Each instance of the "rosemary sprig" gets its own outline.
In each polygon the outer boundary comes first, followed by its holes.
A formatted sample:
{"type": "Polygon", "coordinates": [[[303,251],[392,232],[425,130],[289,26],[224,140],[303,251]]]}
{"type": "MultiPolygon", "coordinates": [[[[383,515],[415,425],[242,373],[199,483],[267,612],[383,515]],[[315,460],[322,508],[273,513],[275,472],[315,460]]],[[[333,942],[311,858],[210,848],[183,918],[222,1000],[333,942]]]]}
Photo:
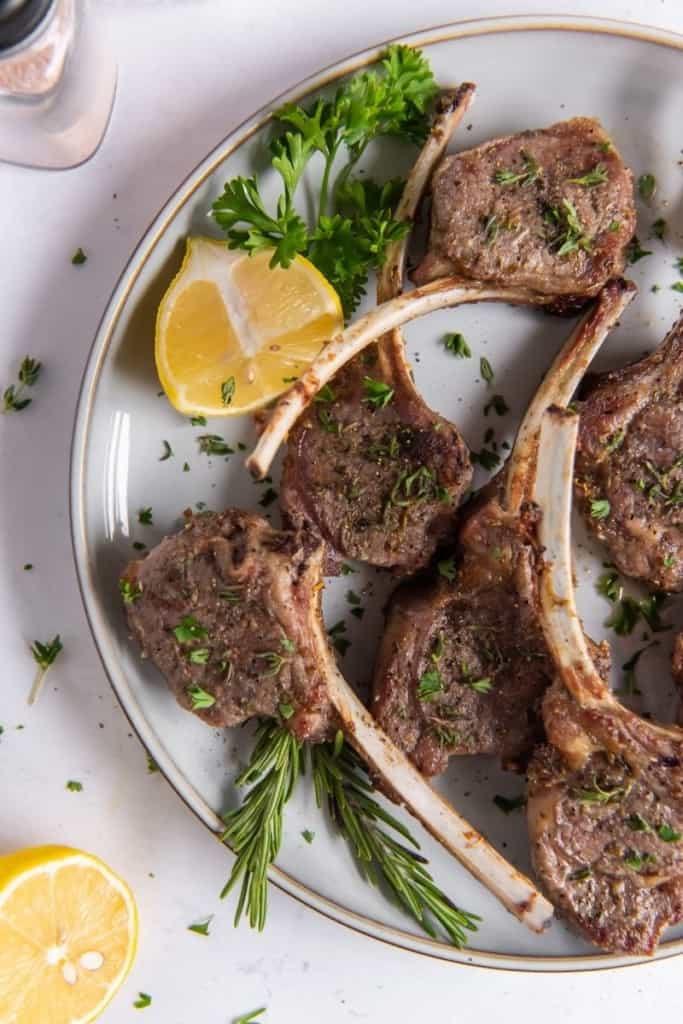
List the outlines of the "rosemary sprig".
{"type": "Polygon", "coordinates": [[[464,945],[467,931],[476,931],[479,917],[459,909],[436,885],[426,868],[427,860],[418,852],[419,846],[406,827],[373,798],[374,789],[358,756],[345,744],[341,730],[333,742],[312,745],[300,743],[285,726],[269,720],[259,726],[250,763],[235,781],[237,787],[252,786],[240,806],[223,817],[226,828],[221,838],[233,851],[237,858],[220,898],[224,898],[242,880],[234,920],[236,926],[245,912],[252,928],[264,929],[267,910],[267,870],[279,851],[282,839],[284,808],[305,768],[310,747],[316,802],[320,808],[326,805],[332,819],[353,852],[365,880],[381,888],[393,902],[413,916],[426,933],[437,938],[437,922],[455,946],[464,945]],[[396,833],[408,846],[389,831],[396,833]]]}
{"type": "Polygon", "coordinates": [[[256,736],[256,742],[248,767],[234,780],[237,787],[251,786],[240,807],[222,817],[226,827],[221,838],[236,854],[236,860],[228,880],[221,893],[221,900],[242,880],[234,920],[236,926],[246,910],[251,927],[262,931],[265,924],[267,909],[267,868],[274,860],[281,846],[284,807],[290,798],[300,775],[304,769],[304,757],[302,743],[295,738],[292,733],[275,722],[268,721],[259,726],[256,736]]]}
{"type": "Polygon", "coordinates": [[[373,796],[374,789],[361,762],[355,753],[340,740],[334,744],[313,745],[311,752],[316,800],[319,807],[326,804],[333,821],[348,844],[366,881],[382,888],[392,901],[412,916],[426,933],[435,939],[437,935],[436,921],[457,948],[465,944],[467,931],[476,931],[479,917],[461,910],[437,887],[425,866],[428,861],[418,852],[419,846],[406,827],[381,806],[373,796]],[[382,825],[398,834],[410,847],[401,842],[382,825]]]}

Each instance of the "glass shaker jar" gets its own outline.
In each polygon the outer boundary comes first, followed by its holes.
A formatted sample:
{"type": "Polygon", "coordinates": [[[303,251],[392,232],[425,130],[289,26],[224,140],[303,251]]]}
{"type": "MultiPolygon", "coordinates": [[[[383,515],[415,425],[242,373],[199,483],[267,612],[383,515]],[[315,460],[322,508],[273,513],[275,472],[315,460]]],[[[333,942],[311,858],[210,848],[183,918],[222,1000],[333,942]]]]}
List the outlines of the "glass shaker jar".
{"type": "Polygon", "coordinates": [[[87,0],[0,0],[0,160],[43,168],[68,168],[87,160],[96,150],[106,130],[113,103],[116,84],[116,65],[112,55],[102,45],[87,0]]]}

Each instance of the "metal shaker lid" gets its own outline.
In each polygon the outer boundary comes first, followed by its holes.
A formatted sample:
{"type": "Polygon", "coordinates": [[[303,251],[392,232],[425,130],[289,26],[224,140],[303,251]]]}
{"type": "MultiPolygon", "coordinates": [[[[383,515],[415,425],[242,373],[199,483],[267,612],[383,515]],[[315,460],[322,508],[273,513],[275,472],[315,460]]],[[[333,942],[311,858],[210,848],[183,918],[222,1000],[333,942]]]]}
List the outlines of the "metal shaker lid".
{"type": "Polygon", "coordinates": [[[5,50],[15,47],[28,37],[39,25],[46,16],[56,0],[0,0],[0,54],[5,50]]]}

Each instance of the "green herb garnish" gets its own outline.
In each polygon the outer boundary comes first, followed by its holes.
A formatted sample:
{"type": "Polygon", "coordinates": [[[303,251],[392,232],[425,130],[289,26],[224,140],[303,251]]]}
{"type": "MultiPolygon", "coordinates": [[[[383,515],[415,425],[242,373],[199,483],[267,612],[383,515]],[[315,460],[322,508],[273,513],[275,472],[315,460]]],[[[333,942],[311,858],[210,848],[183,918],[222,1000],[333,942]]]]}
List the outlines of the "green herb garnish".
{"type": "Polygon", "coordinates": [[[235,394],[236,384],[234,376],[231,376],[222,383],[221,388],[221,399],[224,406],[230,405],[235,394]]]}
{"type": "Polygon", "coordinates": [[[643,249],[638,238],[635,234],[627,246],[627,257],[629,264],[633,265],[643,258],[652,255],[652,251],[643,249]]]}
{"type": "Polygon", "coordinates": [[[668,824],[663,824],[657,828],[657,836],[663,841],[669,843],[679,843],[683,838],[683,834],[668,824]]]}
{"type": "Polygon", "coordinates": [[[446,350],[459,358],[470,358],[472,354],[471,350],[462,334],[458,332],[454,333],[449,333],[444,336],[443,342],[446,350]]]}
{"type": "Polygon", "coordinates": [[[590,502],[590,509],[591,517],[597,519],[604,519],[609,516],[611,508],[610,502],[606,499],[597,499],[590,502]]]}
{"type": "Polygon", "coordinates": [[[484,407],[484,416],[487,417],[491,409],[499,416],[505,416],[510,410],[503,396],[501,395],[494,395],[484,407]]]}
{"type": "Polygon", "coordinates": [[[145,1008],[150,1006],[152,1002],[152,998],[148,993],[139,992],[138,999],[133,1002],[134,1008],[145,1008]]]}
{"type": "Polygon", "coordinates": [[[608,181],[608,173],[605,163],[599,162],[592,170],[579,177],[566,179],[568,183],[576,184],[586,188],[595,187],[608,181]]]}
{"type": "Polygon", "coordinates": [[[355,75],[329,99],[319,99],[309,107],[290,104],[275,112],[275,120],[285,131],[271,142],[272,165],[281,177],[283,187],[273,214],[265,207],[256,177],[232,179],[212,207],[214,219],[227,232],[230,247],[253,252],[272,249],[271,266],[287,267],[298,253],[306,255],[328,279],[340,297],[347,318],[363,296],[369,271],[381,267],[389,244],[405,236],[410,226],[396,221],[392,214],[398,190],[395,182],[380,186],[368,179],[351,179],[351,173],[371,142],[380,136],[393,136],[418,145],[428,132],[428,109],[437,89],[429,64],[418,50],[394,44],[385,53],[378,68],[355,75]],[[308,163],[318,153],[324,161],[317,213],[311,224],[306,222],[294,207],[294,197],[308,163]],[[332,174],[342,153],[346,156],[333,182],[332,174]]]}
{"type": "Polygon", "coordinates": [[[166,440],[162,440],[162,445],[164,449],[164,453],[159,459],[159,461],[165,461],[172,457],[174,453],[168,441],[166,440]]]}
{"type": "Polygon", "coordinates": [[[198,621],[194,616],[186,616],[181,621],[173,630],[176,640],[183,645],[187,645],[199,640],[204,640],[208,638],[208,631],[198,621]]]}
{"type": "Polygon", "coordinates": [[[223,438],[215,434],[205,434],[197,437],[200,453],[206,454],[210,456],[223,456],[233,454],[235,450],[226,443],[223,438]]]}
{"type": "Polygon", "coordinates": [[[78,247],[71,257],[71,263],[76,266],[83,265],[87,260],[87,255],[81,247],[78,247]]]}
{"type": "Polygon", "coordinates": [[[146,508],[140,508],[138,512],[138,520],[140,524],[145,525],[153,525],[153,514],[151,506],[146,508]]]}
{"type": "Polygon", "coordinates": [[[142,587],[137,583],[124,578],[119,580],[119,589],[125,604],[132,604],[139,599],[142,593],[142,587]]]}
{"type": "Polygon", "coordinates": [[[312,745],[313,778],[318,806],[326,805],[331,817],[349,846],[364,877],[370,884],[387,889],[392,901],[413,917],[428,935],[437,938],[436,922],[454,946],[460,947],[466,942],[467,932],[475,931],[480,918],[462,910],[436,886],[419,851],[419,846],[406,827],[391,814],[373,796],[374,789],[360,760],[344,741],[340,732],[341,742],[333,748],[331,744],[312,745]]]}
{"type": "Polygon", "coordinates": [[[365,401],[375,409],[385,408],[392,400],[394,396],[394,389],[382,381],[376,380],[367,376],[363,380],[363,386],[365,394],[365,401]]]}
{"type": "Polygon", "coordinates": [[[27,355],[22,361],[17,377],[18,384],[8,386],[3,393],[3,404],[2,413],[21,411],[31,404],[32,398],[24,397],[26,388],[35,386],[42,368],[42,363],[27,355]]]}
{"type": "Polygon", "coordinates": [[[186,690],[191,700],[193,711],[212,708],[216,702],[215,697],[197,685],[193,685],[186,690]]]}
{"type": "Polygon", "coordinates": [[[451,582],[455,580],[457,573],[454,557],[449,559],[445,559],[437,562],[437,570],[439,575],[451,582]]]}
{"type": "Polygon", "coordinates": [[[209,936],[209,927],[213,919],[213,915],[211,915],[202,921],[192,924],[187,927],[188,931],[204,936],[209,936]]]}
{"type": "Polygon", "coordinates": [[[524,162],[524,170],[516,173],[508,169],[499,170],[494,175],[495,182],[500,185],[507,186],[519,184],[523,187],[527,187],[534,183],[541,175],[541,168],[531,155],[522,150],[521,154],[524,162]]]}
{"type": "Polygon", "coordinates": [[[76,780],[69,780],[66,784],[66,789],[71,792],[80,792],[84,789],[82,783],[76,780]]]}
{"type": "Polygon", "coordinates": [[[650,173],[647,173],[640,176],[637,183],[638,190],[641,197],[646,201],[652,198],[656,190],[656,179],[654,175],[650,173]]]}

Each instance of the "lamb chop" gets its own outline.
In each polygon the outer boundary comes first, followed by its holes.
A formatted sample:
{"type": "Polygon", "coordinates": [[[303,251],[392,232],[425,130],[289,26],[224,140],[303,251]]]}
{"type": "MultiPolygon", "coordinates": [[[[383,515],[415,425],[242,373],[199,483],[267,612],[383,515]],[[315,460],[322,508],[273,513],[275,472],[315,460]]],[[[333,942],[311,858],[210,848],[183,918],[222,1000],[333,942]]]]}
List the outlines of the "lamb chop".
{"type": "Polygon", "coordinates": [[[549,292],[570,306],[598,293],[607,280],[624,272],[627,246],[635,230],[632,175],[597,119],[579,117],[539,130],[527,131],[494,140],[445,159],[434,176],[431,230],[428,251],[412,277],[418,284],[453,275],[485,282],[492,281],[549,292]]]}
{"type": "Polygon", "coordinates": [[[180,703],[214,726],[235,725],[256,715],[276,717],[299,737],[319,741],[342,729],[391,797],[401,803],[523,922],[539,932],[547,925],[553,909],[528,880],[500,856],[427,782],[377,725],[339,671],[325,631],[321,610],[323,542],[274,529],[259,517],[233,508],[221,513],[191,518],[179,535],[167,537],[143,559],[130,564],[120,582],[131,630],[144,652],[163,673],[180,703]]]}
{"type": "Polygon", "coordinates": [[[257,478],[265,476],[278,448],[307,405],[341,368],[381,335],[431,311],[470,302],[495,301],[544,307],[560,312],[571,311],[599,292],[602,286],[625,268],[626,248],[635,227],[632,175],[596,120],[577,118],[547,129],[496,140],[456,157],[447,157],[435,173],[432,233],[429,251],[415,275],[420,287],[381,305],[329,341],[309,368],[279,401],[246,465],[257,478]]]}
{"type": "Polygon", "coordinates": [[[581,404],[581,424],[577,451],[575,487],[580,507],[591,530],[607,545],[611,559],[621,572],[665,591],[683,591],[683,319],[682,315],[660,347],[647,357],[627,367],[600,375],[581,404]]]}
{"type": "Polygon", "coordinates": [[[376,719],[426,776],[444,771],[451,755],[496,754],[510,767],[527,757],[540,737],[540,701],[555,672],[537,617],[537,513],[528,501],[535,464],[535,445],[541,417],[550,403],[569,402],[590,360],[634,294],[635,286],[621,280],[609,283],[562,348],[526,414],[507,467],[466,511],[458,537],[458,559],[455,584],[440,576],[401,585],[392,596],[375,671],[372,708],[376,719]]]}
{"type": "Polygon", "coordinates": [[[643,719],[617,702],[593,661],[579,623],[574,600],[570,541],[571,486],[578,417],[555,408],[548,413],[540,434],[539,471],[535,496],[543,512],[539,531],[547,562],[540,583],[542,625],[561,679],[548,690],[544,703],[544,718],[549,744],[537,751],[529,772],[528,818],[535,870],[553,903],[590,940],[607,951],[631,954],[653,954],[663,929],[683,919],[683,730],[643,719]]]}
{"type": "MultiPolygon", "coordinates": [[[[472,471],[467,448],[456,427],[428,407],[414,386],[401,332],[395,328],[364,354],[350,361],[302,415],[289,435],[280,489],[280,503],[286,522],[297,528],[307,526],[323,537],[328,544],[327,573],[338,571],[335,554],[403,572],[415,571],[428,563],[439,542],[453,530],[460,497],[471,481],[472,471]]],[[[466,83],[453,93],[442,96],[432,130],[408,178],[395,215],[398,221],[413,222],[423,191],[433,169],[474,97],[475,87],[466,83]]],[[[401,293],[406,244],[404,240],[393,245],[378,281],[377,300],[382,303],[401,293]]]]}

